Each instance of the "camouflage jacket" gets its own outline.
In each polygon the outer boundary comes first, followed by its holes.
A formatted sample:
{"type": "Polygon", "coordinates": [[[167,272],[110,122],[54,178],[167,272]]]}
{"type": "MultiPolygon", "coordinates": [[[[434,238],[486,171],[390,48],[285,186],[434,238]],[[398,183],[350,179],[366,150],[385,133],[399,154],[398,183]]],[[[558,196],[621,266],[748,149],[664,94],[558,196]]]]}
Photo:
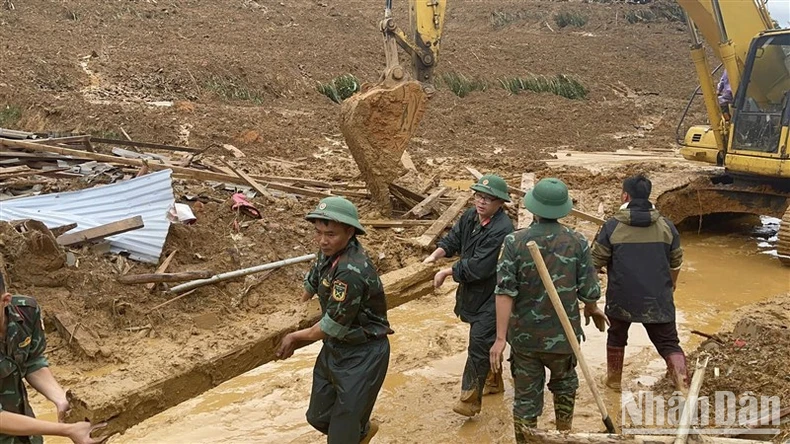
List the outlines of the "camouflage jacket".
{"type": "Polygon", "coordinates": [[[556,353],[572,353],[571,347],[527,247],[528,241],[535,241],[540,249],[548,270],[578,339],[583,339],[578,301],[594,302],[601,298],[596,271],[593,266],[587,241],[583,235],[556,222],[532,223],[529,228],[518,231],[506,237],[498,264],[498,279],[496,294],[511,296],[514,300],[508,331],[508,341],[513,348],[522,352],[529,351],[556,353]]]}
{"type": "Polygon", "coordinates": [[[309,293],[318,295],[323,315],[320,324],[321,330],[332,340],[353,344],[360,344],[372,339],[381,338],[393,333],[387,319],[387,305],[382,283],[374,266],[356,238],[352,238],[345,249],[330,257],[325,257],[320,251],[316,262],[307,274],[304,281],[305,290],[309,293]]]}
{"type": "Polygon", "coordinates": [[[505,211],[501,209],[482,225],[474,207],[465,212],[447,235],[437,243],[446,253],[446,257],[461,256],[453,265],[453,280],[459,283],[456,295],[455,313],[464,321],[485,310],[493,311],[496,280],[497,257],[505,237],[514,231],[512,222],[505,211]]]}
{"type": "MultiPolygon", "coordinates": [[[[28,398],[23,379],[26,375],[49,365],[44,355],[46,344],[40,309],[33,298],[22,296],[14,296],[11,302],[4,310],[7,322],[5,340],[0,343],[0,412],[2,410],[34,417],[33,412],[28,402],[28,398]]],[[[0,434],[0,444],[40,444],[44,441],[41,436],[19,437],[0,434]]]]}
{"type": "Polygon", "coordinates": [[[635,199],[624,206],[601,227],[592,248],[592,257],[596,268],[606,267],[608,279],[606,294],[606,315],[614,319],[630,322],[647,323],[663,323],[674,322],[676,318],[672,272],[680,270],[683,260],[683,252],[678,231],[672,222],[662,216],[648,200],[635,199]]]}

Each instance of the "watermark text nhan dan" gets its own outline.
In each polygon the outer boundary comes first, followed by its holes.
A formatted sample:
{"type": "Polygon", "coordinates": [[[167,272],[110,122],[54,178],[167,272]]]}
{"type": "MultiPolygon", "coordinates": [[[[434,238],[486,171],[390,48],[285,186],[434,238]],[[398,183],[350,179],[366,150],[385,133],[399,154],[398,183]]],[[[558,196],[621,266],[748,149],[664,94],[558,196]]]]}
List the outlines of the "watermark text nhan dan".
{"type": "MultiPolygon", "coordinates": [[[[776,396],[755,396],[751,391],[739,395],[729,391],[718,391],[712,396],[699,396],[691,414],[691,433],[713,435],[729,434],[735,432],[743,434],[755,434],[778,433],[780,422],[780,398],[776,396]],[[763,428],[744,428],[748,425],[755,425],[761,423],[763,428]]],[[[686,399],[682,393],[677,391],[668,397],[649,391],[641,391],[637,392],[623,391],[621,398],[621,415],[624,434],[657,435],[675,434],[680,423],[686,399]]]]}

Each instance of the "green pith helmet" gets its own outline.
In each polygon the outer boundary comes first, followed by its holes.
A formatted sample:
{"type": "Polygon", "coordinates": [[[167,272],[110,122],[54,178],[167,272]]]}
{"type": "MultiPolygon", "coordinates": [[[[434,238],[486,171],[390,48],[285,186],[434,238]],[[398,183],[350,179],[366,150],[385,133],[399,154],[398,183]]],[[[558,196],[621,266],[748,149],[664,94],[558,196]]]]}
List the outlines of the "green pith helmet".
{"type": "Polygon", "coordinates": [[[478,182],[470,187],[472,190],[487,194],[503,200],[507,203],[511,201],[509,196],[506,182],[499,176],[492,174],[488,174],[481,177],[478,182]]]}
{"type": "Polygon", "coordinates": [[[573,207],[572,199],[570,198],[566,184],[560,180],[555,178],[546,178],[539,181],[526,195],[524,199],[525,208],[539,217],[547,219],[559,219],[568,215],[573,207]]]}
{"type": "Polygon", "coordinates": [[[339,222],[351,226],[355,228],[358,235],[362,235],[366,233],[359,221],[358,211],[352,202],[344,198],[337,196],[323,198],[314,210],[307,214],[305,219],[311,221],[317,219],[339,222]]]}

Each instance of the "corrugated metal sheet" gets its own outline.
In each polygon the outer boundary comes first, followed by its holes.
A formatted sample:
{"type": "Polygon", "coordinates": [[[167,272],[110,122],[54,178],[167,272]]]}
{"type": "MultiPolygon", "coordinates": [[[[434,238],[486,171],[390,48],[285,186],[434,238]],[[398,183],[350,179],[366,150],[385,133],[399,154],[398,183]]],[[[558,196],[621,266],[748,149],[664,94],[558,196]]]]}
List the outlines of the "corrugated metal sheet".
{"type": "Polygon", "coordinates": [[[0,220],[34,219],[43,222],[47,227],[52,228],[72,223],[79,224],[74,230],[83,230],[138,215],[142,216],[145,226],[139,229],[106,238],[111,241],[111,251],[116,253],[127,252],[133,260],[157,264],[168,233],[170,222],[167,217],[168,210],[174,203],[171,176],[172,170],[163,170],[128,180],[78,191],[48,194],[11,200],[0,202],[0,220]]]}

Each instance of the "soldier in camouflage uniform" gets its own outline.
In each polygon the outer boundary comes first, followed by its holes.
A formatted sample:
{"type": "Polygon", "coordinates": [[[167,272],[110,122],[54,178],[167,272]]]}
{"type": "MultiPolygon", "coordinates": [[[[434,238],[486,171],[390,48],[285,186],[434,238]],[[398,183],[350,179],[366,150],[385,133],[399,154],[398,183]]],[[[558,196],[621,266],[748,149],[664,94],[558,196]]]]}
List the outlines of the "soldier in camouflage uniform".
{"type": "Polygon", "coordinates": [[[69,407],[65,392],[55,380],[48,366],[48,362],[44,355],[46,344],[40,309],[33,298],[22,296],[13,296],[6,291],[6,282],[0,271],[0,444],[43,444],[42,434],[67,437],[77,444],[90,444],[99,443],[103,439],[94,439],[89,436],[92,431],[105,425],[93,426],[87,422],[68,424],[62,423],[69,407]],[[56,405],[60,422],[56,423],[36,419],[28,401],[27,393],[23,379],[56,405]]]}
{"type": "Polygon", "coordinates": [[[596,303],[601,294],[596,272],[592,264],[589,246],[584,236],[556,221],[570,213],[572,205],[566,185],[558,179],[542,179],[524,198],[525,207],[535,216],[535,223],[506,237],[498,264],[498,280],[496,291],[497,339],[490,352],[491,367],[494,371],[501,361],[506,342],[511,346],[511,370],[514,382],[514,424],[517,443],[527,442],[531,429],[537,427],[537,418],[542,414],[545,377],[545,367],[550,370],[549,389],[553,394],[557,430],[571,430],[578,380],[575,368],[576,362],[572,349],[527,247],[529,240],[537,243],[569,319],[579,339],[583,337],[577,300],[584,302],[584,313],[588,323],[592,316],[601,332],[607,319],[596,303]]]}
{"type": "Polygon", "coordinates": [[[489,372],[489,351],[496,337],[496,318],[494,298],[494,290],[496,286],[496,270],[498,254],[505,236],[513,232],[513,224],[503,208],[505,203],[510,201],[506,182],[499,176],[489,174],[481,177],[471,188],[474,192],[475,206],[466,211],[448,234],[438,242],[437,249],[425,259],[425,263],[434,262],[437,258],[459,256],[459,260],[450,267],[438,271],[433,282],[436,287],[440,287],[447,277],[452,277],[459,285],[456,294],[455,314],[464,322],[470,324],[468,355],[461,382],[461,395],[452,410],[461,415],[472,417],[481,411],[483,394],[503,392],[504,386],[500,373],[489,372]]]}
{"type": "Polygon", "coordinates": [[[316,238],[320,251],[316,262],[305,277],[303,302],[318,294],[323,317],[311,327],[284,336],[276,355],[282,359],[290,357],[295,349],[318,340],[323,340],[323,346],[316,360],[310,403],[306,416],[312,426],[326,435],[329,444],[367,443],[377,431],[378,425],[369,419],[387,371],[390,353],[388,335],[393,333],[387,318],[387,307],[383,286],[371,261],[355,236],[366,233],[358,219],[357,210],[351,202],[341,197],[331,197],[321,200],[318,206],[305,217],[315,225],[316,238]]]}

